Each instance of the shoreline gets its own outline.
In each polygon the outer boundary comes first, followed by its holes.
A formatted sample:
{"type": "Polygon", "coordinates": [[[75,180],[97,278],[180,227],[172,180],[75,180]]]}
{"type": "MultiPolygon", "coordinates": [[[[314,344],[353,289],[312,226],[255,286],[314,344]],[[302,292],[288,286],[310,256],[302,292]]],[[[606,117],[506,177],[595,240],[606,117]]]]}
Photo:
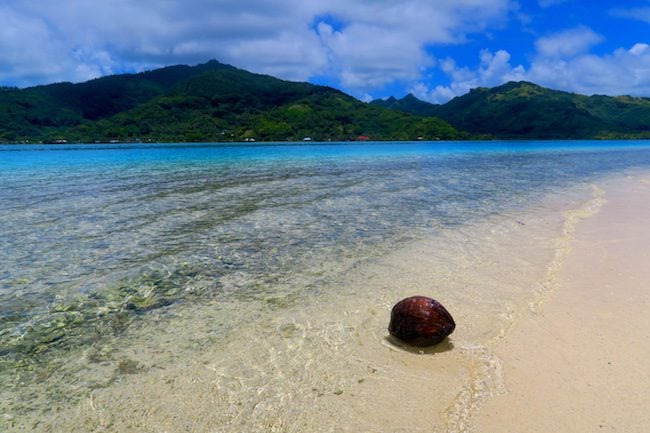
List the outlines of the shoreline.
{"type": "Polygon", "coordinates": [[[607,201],[598,212],[577,224],[574,237],[557,273],[556,286],[538,305],[533,305],[494,348],[494,352],[502,362],[505,392],[488,399],[473,416],[474,426],[477,432],[546,432],[551,431],[574,432],[598,431],[609,432],[642,432],[650,430],[650,416],[646,410],[650,405],[650,382],[645,365],[650,355],[650,319],[646,311],[650,303],[650,273],[645,256],[650,239],[647,223],[650,219],[650,177],[646,174],[606,180],[603,184],[607,201]]]}
{"type": "MultiPolygon", "coordinates": [[[[512,340],[537,317],[541,317],[565,290],[563,275],[577,253],[586,225],[598,220],[614,201],[615,184],[626,189],[629,181],[624,174],[556,191],[528,206],[454,228],[434,229],[435,235],[416,239],[404,247],[358,262],[324,285],[322,289],[297,303],[276,303],[262,317],[245,302],[178,306],[167,313],[156,310],[147,322],[128,329],[115,346],[88,350],[76,362],[80,372],[89,364],[106,384],[89,391],[76,402],[58,410],[15,421],[17,427],[29,426],[35,431],[175,431],[190,426],[196,431],[245,432],[249,431],[380,432],[447,432],[536,431],[522,427],[528,419],[525,408],[516,413],[505,398],[514,395],[511,352],[505,351],[512,342],[525,353],[528,343],[543,351],[558,344],[553,340],[512,340]],[[442,345],[421,351],[400,350],[386,339],[389,310],[398,299],[415,294],[430,295],[447,306],[457,322],[456,331],[442,345]],[[217,332],[228,311],[250,319],[224,337],[217,332]],[[506,428],[490,423],[506,421],[506,428]]],[[[650,175],[644,173],[648,182],[636,201],[641,202],[650,195],[650,175]]],[[[529,377],[520,380],[526,394],[529,377]]],[[[637,228],[647,221],[641,214],[637,228]]],[[[607,224],[617,223],[616,214],[607,224]]]]}
{"type": "Polygon", "coordinates": [[[191,422],[196,431],[216,430],[225,432],[270,431],[358,432],[365,431],[415,433],[471,431],[474,414],[489,397],[503,390],[502,365],[491,349],[538,293],[548,264],[558,249],[554,242],[567,224],[566,212],[578,212],[595,197],[589,184],[580,184],[525,206],[459,227],[434,229],[432,235],[410,241],[407,246],[374,258],[368,257],[326,284],[326,288],[300,303],[276,309],[234,330],[226,339],[214,338],[215,327],[227,310],[252,318],[259,314],[240,301],[229,305],[195,305],[175,308],[172,316],[128,329],[119,347],[110,348],[97,365],[111,385],[97,388],[68,408],[39,416],[30,423],[35,431],[169,430],[174,432],[191,422]],[[457,320],[457,329],[444,344],[422,351],[401,350],[386,340],[390,309],[399,299],[416,294],[428,295],[441,301],[457,320]],[[118,370],[111,373],[111,362],[119,360],[118,370]],[[189,343],[187,329],[193,330],[189,343]]]}

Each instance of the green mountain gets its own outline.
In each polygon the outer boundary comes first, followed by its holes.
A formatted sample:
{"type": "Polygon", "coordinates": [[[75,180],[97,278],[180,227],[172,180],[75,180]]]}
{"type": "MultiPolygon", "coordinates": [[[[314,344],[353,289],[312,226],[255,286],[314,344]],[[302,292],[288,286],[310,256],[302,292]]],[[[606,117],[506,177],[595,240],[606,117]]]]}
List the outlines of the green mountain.
{"type": "Polygon", "coordinates": [[[642,98],[626,96],[612,97],[598,95],[588,96],[547,89],[528,82],[510,82],[494,88],[477,88],[462,96],[457,97],[443,105],[435,105],[420,101],[411,95],[399,100],[393,99],[373,101],[372,105],[423,115],[436,116],[448,122],[457,129],[468,132],[474,135],[507,139],[580,139],[603,138],[650,138],[650,98],[642,98]]]}
{"type": "Polygon", "coordinates": [[[105,141],[239,141],[249,139],[273,141],[298,140],[309,137],[315,140],[351,140],[363,135],[375,140],[455,139],[474,137],[512,139],[645,138],[650,138],[650,98],[587,96],[547,89],[529,82],[512,82],[493,88],[478,88],[443,105],[430,104],[409,95],[401,99],[376,100],[368,105],[332,88],[303,83],[284,81],[273,77],[251,73],[213,60],[197,66],[173,66],[136,74],[115,75],[77,84],[61,83],[22,89],[0,87],[0,142],[44,141],[49,142],[61,139],[80,142],[105,141]]]}
{"type": "Polygon", "coordinates": [[[214,61],[196,66],[174,66],[137,74],[114,75],[78,84],[62,83],[23,89],[0,88],[0,142],[41,141],[62,140],[84,142],[116,140],[123,141],[238,141],[246,139],[265,140],[302,140],[305,136],[317,140],[348,140],[363,135],[375,140],[458,139],[463,135],[440,119],[415,115],[366,104],[335,89],[310,84],[284,81],[270,76],[255,74],[214,61]]]}
{"type": "Polygon", "coordinates": [[[382,99],[377,99],[370,102],[370,105],[378,106],[418,115],[425,116],[434,116],[440,105],[433,104],[420,100],[410,93],[401,99],[397,99],[392,96],[384,100],[382,99]]]}

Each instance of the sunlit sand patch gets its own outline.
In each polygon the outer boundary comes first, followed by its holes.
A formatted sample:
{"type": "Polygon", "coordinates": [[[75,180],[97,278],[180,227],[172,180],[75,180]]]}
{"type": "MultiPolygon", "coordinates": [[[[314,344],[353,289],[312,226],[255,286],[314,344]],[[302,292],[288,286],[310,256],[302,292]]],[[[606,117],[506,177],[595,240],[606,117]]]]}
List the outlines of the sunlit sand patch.
{"type": "Polygon", "coordinates": [[[647,226],[650,214],[647,171],[620,178],[607,179],[599,183],[606,193],[607,202],[601,202],[599,211],[580,221],[573,233],[569,253],[563,255],[562,266],[554,267],[552,291],[547,293],[534,311],[524,317],[494,349],[504,361],[504,373],[508,393],[489,400],[474,417],[478,431],[529,432],[564,431],[643,432],[650,428],[647,410],[650,400],[646,391],[649,385],[645,365],[650,353],[648,341],[648,282],[650,278],[645,252],[650,241],[647,226]]]}

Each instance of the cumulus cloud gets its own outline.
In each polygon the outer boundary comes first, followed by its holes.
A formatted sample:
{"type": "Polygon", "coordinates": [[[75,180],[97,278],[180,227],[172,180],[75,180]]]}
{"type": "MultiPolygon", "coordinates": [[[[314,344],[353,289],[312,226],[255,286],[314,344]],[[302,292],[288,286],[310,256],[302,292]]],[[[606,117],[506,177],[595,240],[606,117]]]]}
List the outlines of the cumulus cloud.
{"type": "Polygon", "coordinates": [[[471,88],[496,86],[509,81],[519,81],[525,79],[525,69],[521,64],[513,67],[510,62],[511,56],[506,50],[499,50],[494,53],[488,50],[482,50],[480,54],[480,65],[475,71],[465,67],[459,67],[453,59],[448,58],[440,62],[441,70],[451,78],[451,84],[447,86],[438,85],[431,89],[421,82],[412,87],[410,91],[418,98],[435,103],[443,103],[454,97],[467,93],[471,88]]]}
{"type": "Polygon", "coordinates": [[[529,80],[548,87],[587,94],[595,94],[620,95],[624,94],[639,95],[650,95],[650,50],[645,42],[638,42],[627,48],[619,48],[610,53],[596,54],[591,52],[592,47],[604,39],[587,27],[582,26],[541,38],[536,42],[537,54],[525,75],[529,80]]]}
{"type": "Polygon", "coordinates": [[[590,29],[584,26],[580,26],[575,28],[559,32],[549,36],[543,37],[537,40],[535,45],[540,56],[556,58],[561,58],[575,55],[589,50],[594,45],[602,41],[602,37],[590,29]]]}
{"type": "MultiPolygon", "coordinates": [[[[507,48],[478,51],[479,65],[471,68],[459,64],[451,57],[435,58],[438,46],[451,47],[477,41],[496,30],[506,27],[525,12],[525,7],[515,0],[339,0],[188,0],[181,2],[153,0],[122,0],[111,2],[90,2],[86,0],[3,0],[0,6],[0,84],[24,86],[57,81],[81,81],[107,74],[140,71],[177,63],[197,64],[212,58],[256,72],[302,81],[318,77],[360,98],[367,98],[386,86],[397,84],[430,101],[443,102],[476,86],[494,86],[510,80],[528,79],[550,87],[584,92],[650,94],[648,79],[648,40],[632,40],[628,46],[606,54],[592,54],[603,37],[588,27],[580,26],[538,38],[527,65],[513,64],[507,48]],[[431,75],[448,77],[442,84],[430,84],[431,75]]],[[[650,21],[650,10],[646,7],[609,11],[615,15],[650,21]]],[[[538,0],[539,7],[550,7],[564,0],[538,0]]]]}
{"type": "Polygon", "coordinates": [[[342,86],[351,89],[370,89],[380,87],[390,82],[398,80],[406,81],[415,80],[420,76],[420,67],[433,65],[433,58],[428,55],[420,44],[415,41],[409,41],[407,35],[401,34],[388,34],[378,39],[379,28],[366,25],[356,25],[344,31],[336,31],[328,24],[320,23],[318,28],[321,39],[327,49],[332,60],[331,67],[337,70],[333,73],[339,76],[342,86]]]}
{"type": "Polygon", "coordinates": [[[435,60],[426,48],[436,44],[455,44],[464,42],[468,33],[482,31],[492,25],[498,25],[507,15],[510,5],[509,1],[497,0],[478,1],[474,0],[441,0],[434,3],[411,0],[393,1],[364,1],[358,2],[340,1],[328,11],[344,24],[337,30],[325,20],[319,22],[318,31],[323,45],[327,50],[330,61],[329,66],[340,79],[341,84],[345,89],[367,91],[395,81],[412,82],[421,76],[423,70],[434,65],[435,60]]]}
{"type": "Polygon", "coordinates": [[[10,77],[18,86],[47,77],[51,77],[55,80],[65,75],[66,71],[75,67],[74,62],[67,63],[55,62],[48,56],[33,56],[39,51],[60,52],[65,49],[65,44],[51,38],[51,31],[46,22],[36,17],[24,16],[17,13],[6,5],[0,5],[0,22],[4,23],[0,27],[0,75],[0,84],[3,77],[10,77]]]}
{"type": "Polygon", "coordinates": [[[328,75],[331,81],[359,94],[390,82],[416,79],[424,68],[431,66],[434,61],[427,49],[431,44],[463,42],[469,33],[501,25],[507,16],[511,0],[439,0],[434,3],[415,0],[334,0],[327,2],[316,0],[186,0],[182,2],[161,2],[157,0],[124,0],[113,2],[89,2],[85,0],[63,0],[56,2],[41,0],[5,0],[0,7],[0,84],[12,83],[22,85],[64,80],[79,81],[108,73],[131,72],[177,63],[200,63],[212,58],[254,71],[296,80],[306,80],[313,76],[328,75]],[[340,26],[333,25],[326,17],[334,17],[340,26]]]}
{"type": "Polygon", "coordinates": [[[620,48],[610,53],[599,55],[584,53],[560,61],[542,56],[534,60],[526,76],[532,81],[554,88],[586,94],[596,94],[619,95],[628,94],[637,96],[650,95],[650,46],[645,43],[637,43],[629,48],[620,48]]]}
{"type": "Polygon", "coordinates": [[[275,73],[290,79],[306,79],[327,61],[317,35],[309,29],[308,21],[312,15],[298,0],[245,2],[230,0],[223,0],[217,3],[204,0],[187,0],[183,2],[163,2],[151,0],[125,0],[117,2],[91,2],[80,0],[49,2],[38,0],[7,0],[0,9],[0,20],[3,24],[0,35],[1,52],[0,83],[12,81],[17,83],[44,82],[63,79],[77,81],[112,72],[132,72],[171,64],[204,62],[212,58],[262,72],[275,73]]]}
{"type": "Polygon", "coordinates": [[[480,54],[480,66],[474,70],[464,67],[459,67],[453,59],[446,59],[440,62],[440,69],[449,77],[450,85],[429,88],[421,82],[411,87],[411,92],[421,99],[436,103],[443,103],[454,97],[467,93],[472,88],[483,86],[494,86],[510,81],[530,81],[550,88],[586,94],[629,95],[641,96],[650,94],[650,44],[640,41],[627,48],[619,48],[610,53],[598,55],[591,53],[591,48],[603,39],[589,28],[582,26],[539,38],[535,44],[537,51],[528,68],[521,65],[513,66],[510,62],[510,54],[504,50],[499,50],[493,53],[484,49],[480,54]]]}

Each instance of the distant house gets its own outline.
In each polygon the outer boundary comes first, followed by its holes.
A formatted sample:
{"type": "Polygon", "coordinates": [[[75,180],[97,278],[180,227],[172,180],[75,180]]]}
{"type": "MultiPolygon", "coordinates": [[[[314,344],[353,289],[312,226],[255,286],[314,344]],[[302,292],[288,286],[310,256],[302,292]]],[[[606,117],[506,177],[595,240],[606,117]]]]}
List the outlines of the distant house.
{"type": "Polygon", "coordinates": [[[360,135],[354,140],[359,141],[368,141],[370,138],[368,136],[364,135],[360,135]]]}

